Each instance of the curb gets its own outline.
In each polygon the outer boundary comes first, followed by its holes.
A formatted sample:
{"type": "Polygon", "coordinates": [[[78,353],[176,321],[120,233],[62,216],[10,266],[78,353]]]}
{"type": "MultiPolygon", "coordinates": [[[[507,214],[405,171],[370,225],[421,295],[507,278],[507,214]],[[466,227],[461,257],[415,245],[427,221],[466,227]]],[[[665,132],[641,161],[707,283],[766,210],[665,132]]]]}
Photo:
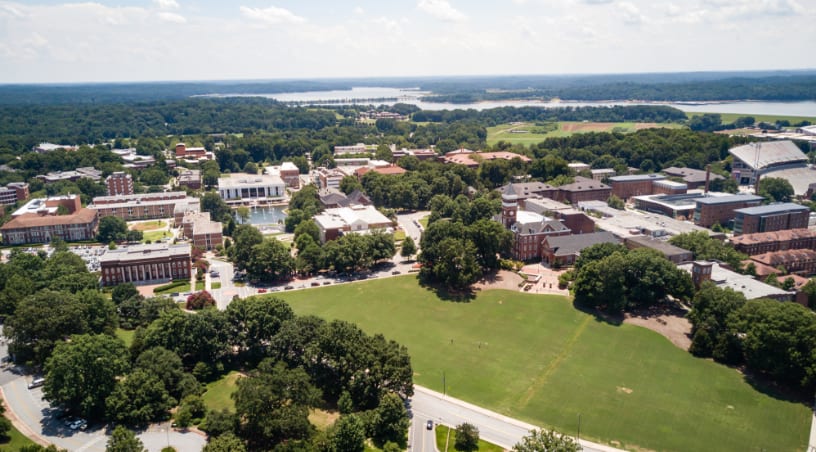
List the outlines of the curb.
{"type": "Polygon", "coordinates": [[[27,438],[40,445],[46,447],[52,445],[38,434],[29,428],[27,424],[20,420],[7,402],[3,388],[0,386],[0,397],[2,397],[2,404],[5,409],[6,416],[11,422],[14,427],[27,438]]]}

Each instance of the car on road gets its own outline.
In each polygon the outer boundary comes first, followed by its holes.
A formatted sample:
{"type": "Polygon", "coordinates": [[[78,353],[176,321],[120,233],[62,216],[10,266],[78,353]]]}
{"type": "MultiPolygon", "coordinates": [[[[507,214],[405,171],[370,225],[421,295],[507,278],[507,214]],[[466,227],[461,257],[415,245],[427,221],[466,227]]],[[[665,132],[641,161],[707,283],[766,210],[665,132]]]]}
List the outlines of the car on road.
{"type": "Polygon", "coordinates": [[[259,289],[258,288],[258,293],[267,293],[267,289],[263,288],[259,289]]]}
{"type": "Polygon", "coordinates": [[[219,277],[220,275],[221,274],[217,271],[214,270],[210,271],[210,276],[213,277],[219,277]]]}
{"type": "Polygon", "coordinates": [[[32,389],[43,386],[45,382],[45,378],[43,377],[37,377],[32,380],[28,385],[28,389],[32,389]]]}
{"type": "Polygon", "coordinates": [[[320,286],[320,282],[315,281],[310,284],[313,287],[320,286]]]}
{"type": "Polygon", "coordinates": [[[288,285],[290,286],[286,286],[285,285],[284,290],[290,290],[294,289],[294,286],[288,285]]]}
{"type": "Polygon", "coordinates": [[[432,420],[428,420],[426,424],[426,429],[429,430],[433,430],[434,425],[432,420]]]}
{"type": "Polygon", "coordinates": [[[393,275],[399,275],[401,272],[398,270],[394,270],[390,273],[393,275]]]}
{"type": "Polygon", "coordinates": [[[321,284],[326,285],[330,285],[331,283],[331,281],[325,281],[321,284]]]}

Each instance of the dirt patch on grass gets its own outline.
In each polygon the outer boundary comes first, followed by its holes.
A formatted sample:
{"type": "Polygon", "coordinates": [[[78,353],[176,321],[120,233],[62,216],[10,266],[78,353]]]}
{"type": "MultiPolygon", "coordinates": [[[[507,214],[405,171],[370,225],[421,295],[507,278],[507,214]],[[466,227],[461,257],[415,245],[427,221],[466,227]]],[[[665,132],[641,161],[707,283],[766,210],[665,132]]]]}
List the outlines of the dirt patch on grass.
{"type": "Polygon", "coordinates": [[[517,274],[510,271],[500,270],[498,272],[486,275],[473,286],[476,290],[502,289],[518,291],[519,289],[519,284],[523,283],[523,278],[517,274]]]}
{"type": "Polygon", "coordinates": [[[618,392],[627,394],[631,394],[633,391],[632,389],[625,387],[618,386],[617,389],[618,392]]]}
{"type": "Polygon", "coordinates": [[[331,427],[340,416],[340,413],[336,411],[328,411],[320,409],[314,409],[309,412],[308,418],[311,423],[316,426],[319,430],[324,431],[331,427]]]}
{"type": "Polygon", "coordinates": [[[149,231],[163,228],[167,226],[167,223],[164,221],[151,221],[147,222],[132,224],[130,227],[131,230],[140,231],[149,231]]]}
{"type": "Polygon", "coordinates": [[[691,344],[690,334],[692,326],[689,320],[685,316],[686,312],[678,308],[665,308],[663,309],[652,309],[626,314],[624,323],[636,325],[644,327],[654,331],[662,335],[671,341],[675,345],[687,352],[691,344]]]}

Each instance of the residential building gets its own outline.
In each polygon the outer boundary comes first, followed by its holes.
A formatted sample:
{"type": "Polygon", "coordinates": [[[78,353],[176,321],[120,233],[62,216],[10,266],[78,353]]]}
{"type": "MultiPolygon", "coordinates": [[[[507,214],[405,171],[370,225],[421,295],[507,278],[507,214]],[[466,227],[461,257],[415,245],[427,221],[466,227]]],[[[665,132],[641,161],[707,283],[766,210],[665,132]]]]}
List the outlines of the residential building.
{"type": "Polygon", "coordinates": [[[57,238],[66,241],[77,241],[92,240],[96,236],[98,223],[97,213],[93,210],[82,208],[79,195],[69,195],[44,199],[34,199],[12,214],[13,218],[0,228],[4,245],[14,245],[36,243],[47,243],[57,238]],[[62,215],[61,208],[68,213],[62,215]]]}
{"type": "Polygon", "coordinates": [[[750,255],[793,249],[807,249],[816,250],[816,230],[806,229],[792,229],[788,230],[783,230],[740,235],[731,238],[730,242],[737,251],[750,255]]]}
{"type": "Polygon", "coordinates": [[[13,205],[19,201],[22,201],[28,198],[30,194],[28,184],[23,182],[11,182],[4,187],[0,187],[0,205],[13,205]]]}
{"type": "Polygon", "coordinates": [[[778,203],[735,210],[734,233],[736,235],[791,229],[808,228],[809,212],[808,207],[793,203],[778,203]]]}
{"type": "Polygon", "coordinates": [[[595,232],[595,233],[545,237],[542,244],[542,261],[554,267],[570,266],[574,264],[581,251],[586,248],[593,245],[603,243],[612,243],[617,244],[621,242],[615,235],[609,232],[595,232]]]}
{"type": "Polygon", "coordinates": [[[176,205],[180,203],[187,203],[193,201],[199,204],[198,198],[188,198],[185,192],[162,192],[114,196],[95,197],[88,208],[98,212],[99,217],[116,216],[126,221],[165,218],[173,217],[176,205]]]}
{"type": "Polygon", "coordinates": [[[181,187],[186,187],[192,190],[197,190],[202,188],[202,182],[201,171],[196,169],[181,169],[177,178],[177,185],[181,187]]]}
{"type": "Polygon", "coordinates": [[[724,177],[717,174],[710,174],[707,176],[707,171],[683,167],[671,167],[662,169],[662,172],[672,177],[679,178],[687,185],[688,189],[706,188],[706,178],[708,177],[710,181],[724,179],[724,177]]]}
{"type": "Polygon", "coordinates": [[[285,198],[285,184],[281,177],[267,174],[259,175],[233,174],[218,178],[218,192],[222,199],[226,201],[239,201],[256,200],[260,201],[279,200],[285,198]]]}
{"type": "Polygon", "coordinates": [[[694,223],[703,227],[709,228],[716,224],[725,226],[730,224],[736,216],[735,211],[740,209],[759,206],[764,199],[760,196],[747,194],[734,194],[736,195],[704,197],[695,200],[694,223]]]}
{"type": "Polygon", "coordinates": [[[393,222],[382,214],[373,206],[369,206],[351,205],[353,206],[330,209],[327,209],[313,218],[320,231],[320,239],[321,243],[333,240],[344,234],[351,233],[366,233],[372,230],[390,230],[393,226],[393,222]]]}
{"type": "Polygon", "coordinates": [[[795,291],[788,291],[766,284],[751,277],[732,271],[715,261],[694,261],[678,265],[679,268],[689,273],[698,288],[703,282],[710,280],[719,288],[729,288],[744,295],[749,300],[761,298],[770,298],[782,301],[792,301],[795,295],[795,291]]]}
{"type": "Polygon", "coordinates": [[[131,195],[134,194],[134,188],[132,176],[130,174],[123,172],[114,172],[106,178],[106,184],[109,196],[131,195]]]}
{"type": "Polygon", "coordinates": [[[187,244],[176,244],[159,243],[155,244],[134,245],[106,251],[99,259],[101,271],[101,285],[106,286],[112,286],[127,282],[138,283],[181,279],[186,280],[191,278],[192,271],[191,258],[191,246],[187,244]]]}
{"type": "Polygon", "coordinates": [[[623,240],[628,249],[647,248],[655,250],[661,253],[670,261],[676,264],[692,261],[694,254],[690,251],[673,245],[664,240],[657,239],[649,236],[637,235],[639,236],[627,237],[623,240]]]}
{"type": "Polygon", "coordinates": [[[788,249],[788,250],[769,252],[757,255],[753,255],[750,259],[755,262],[774,269],[776,274],[780,273],[778,269],[784,268],[784,273],[790,273],[805,276],[816,274],[816,250],[806,249],[788,249]]]}
{"type": "Polygon", "coordinates": [[[784,140],[782,141],[775,141],[755,142],[729,149],[729,153],[733,156],[732,171],[733,178],[741,185],[755,185],[757,174],[764,175],[780,170],[796,166],[801,167],[807,165],[808,157],[792,141],[784,140]]]}
{"type": "Polygon", "coordinates": [[[640,175],[628,175],[609,177],[609,183],[613,194],[621,199],[626,200],[633,196],[637,196],[654,194],[654,182],[665,180],[667,176],[656,174],[644,174],[640,175]]]}

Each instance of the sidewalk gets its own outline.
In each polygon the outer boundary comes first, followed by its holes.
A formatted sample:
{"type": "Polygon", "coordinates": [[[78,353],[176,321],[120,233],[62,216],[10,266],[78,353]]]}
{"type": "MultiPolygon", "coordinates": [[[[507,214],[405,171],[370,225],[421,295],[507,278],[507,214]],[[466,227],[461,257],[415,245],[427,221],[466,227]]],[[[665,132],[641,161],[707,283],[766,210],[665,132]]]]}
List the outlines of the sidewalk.
{"type": "Polygon", "coordinates": [[[812,417],[812,421],[807,452],[816,452],[816,410],[813,411],[812,417]]]}
{"type": "MultiPolygon", "coordinates": [[[[540,428],[531,424],[512,418],[500,414],[466,402],[414,384],[414,392],[421,392],[426,395],[445,401],[499,420],[503,422],[523,428],[529,431],[540,428]]],[[[579,440],[582,447],[605,452],[623,452],[623,450],[585,440],[579,440]]]]}

